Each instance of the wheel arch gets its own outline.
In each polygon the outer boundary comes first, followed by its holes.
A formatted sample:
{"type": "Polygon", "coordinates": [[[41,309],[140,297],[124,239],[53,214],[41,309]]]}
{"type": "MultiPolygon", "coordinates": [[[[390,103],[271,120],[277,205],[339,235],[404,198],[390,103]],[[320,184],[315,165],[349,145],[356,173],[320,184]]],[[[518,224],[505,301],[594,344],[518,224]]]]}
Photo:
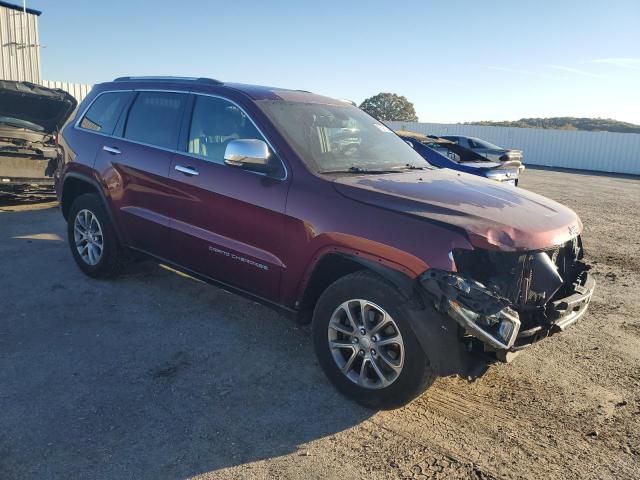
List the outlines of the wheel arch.
{"type": "Polygon", "coordinates": [[[320,255],[310,268],[299,292],[296,307],[301,314],[303,318],[310,318],[310,314],[313,310],[318,299],[327,287],[342,277],[360,270],[368,270],[378,275],[391,283],[407,298],[412,297],[416,283],[416,275],[407,269],[378,257],[373,257],[356,251],[352,252],[336,250],[320,255]]]}
{"type": "Polygon", "coordinates": [[[68,221],[68,216],[71,206],[76,198],[84,194],[90,193],[97,194],[101,200],[119,241],[122,242],[122,236],[118,225],[114,218],[110,207],[110,203],[107,199],[103,189],[100,185],[97,180],[83,174],[74,172],[68,172],[65,176],[62,186],[62,191],[60,199],[60,207],[64,218],[68,221]]]}

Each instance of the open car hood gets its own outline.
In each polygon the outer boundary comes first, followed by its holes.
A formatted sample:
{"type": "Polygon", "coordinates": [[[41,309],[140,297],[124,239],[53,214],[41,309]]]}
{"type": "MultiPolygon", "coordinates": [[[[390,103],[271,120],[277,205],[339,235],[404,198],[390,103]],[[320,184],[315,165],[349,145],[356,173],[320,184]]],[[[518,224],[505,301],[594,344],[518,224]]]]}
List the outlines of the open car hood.
{"type": "Polygon", "coordinates": [[[9,117],[33,123],[42,127],[45,133],[52,133],[59,130],[77,106],[77,101],[71,94],[59,89],[50,89],[28,82],[21,82],[0,80],[0,117],[9,117]]]}
{"type": "Polygon", "coordinates": [[[543,196],[518,188],[503,186],[498,182],[446,169],[375,175],[354,175],[337,177],[334,181],[334,186],[339,193],[354,200],[463,229],[475,247],[507,251],[527,251],[545,249],[565,243],[582,231],[582,222],[572,210],[543,196]]]}

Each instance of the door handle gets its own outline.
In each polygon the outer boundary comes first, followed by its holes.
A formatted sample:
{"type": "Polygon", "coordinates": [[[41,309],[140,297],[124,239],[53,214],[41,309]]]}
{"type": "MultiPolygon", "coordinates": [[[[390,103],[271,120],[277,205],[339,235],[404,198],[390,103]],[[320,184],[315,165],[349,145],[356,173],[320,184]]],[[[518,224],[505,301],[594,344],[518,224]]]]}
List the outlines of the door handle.
{"type": "Polygon", "coordinates": [[[175,170],[189,176],[195,176],[200,175],[198,171],[192,167],[186,167],[179,165],[175,165],[175,170]]]}
{"type": "Polygon", "coordinates": [[[121,154],[121,152],[118,148],[114,147],[104,146],[101,148],[105,151],[115,155],[117,154],[121,154]]]}

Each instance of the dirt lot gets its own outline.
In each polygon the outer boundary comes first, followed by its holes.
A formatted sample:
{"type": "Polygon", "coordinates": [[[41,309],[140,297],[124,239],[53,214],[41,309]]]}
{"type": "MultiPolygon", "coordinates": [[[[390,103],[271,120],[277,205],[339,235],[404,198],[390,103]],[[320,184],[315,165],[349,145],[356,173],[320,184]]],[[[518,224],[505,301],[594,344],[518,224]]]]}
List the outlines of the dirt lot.
{"type": "Polygon", "coordinates": [[[426,394],[402,410],[375,413],[363,409],[339,396],[325,379],[314,358],[307,327],[300,327],[273,311],[149,262],[137,265],[115,282],[86,279],[76,268],[66,245],[64,223],[54,203],[23,204],[7,203],[0,207],[0,479],[133,478],[395,478],[640,478],[640,215],[640,180],[527,169],[522,186],[561,201],[577,211],[586,225],[585,244],[598,284],[589,313],[567,332],[534,346],[509,365],[498,365],[474,383],[454,378],[440,379],[426,394]]]}

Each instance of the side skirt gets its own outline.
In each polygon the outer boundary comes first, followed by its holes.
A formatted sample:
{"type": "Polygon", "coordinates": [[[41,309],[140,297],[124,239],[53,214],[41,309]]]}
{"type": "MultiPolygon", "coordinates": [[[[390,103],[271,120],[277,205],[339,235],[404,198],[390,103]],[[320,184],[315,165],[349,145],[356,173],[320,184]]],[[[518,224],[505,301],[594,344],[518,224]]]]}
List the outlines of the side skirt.
{"type": "Polygon", "coordinates": [[[201,281],[217,287],[228,292],[232,293],[261,304],[274,310],[284,315],[293,320],[298,321],[299,311],[260,296],[254,294],[246,290],[233,286],[221,281],[189,269],[175,263],[167,259],[153,255],[143,250],[131,247],[127,247],[132,250],[168,266],[174,269],[201,281]]]}

